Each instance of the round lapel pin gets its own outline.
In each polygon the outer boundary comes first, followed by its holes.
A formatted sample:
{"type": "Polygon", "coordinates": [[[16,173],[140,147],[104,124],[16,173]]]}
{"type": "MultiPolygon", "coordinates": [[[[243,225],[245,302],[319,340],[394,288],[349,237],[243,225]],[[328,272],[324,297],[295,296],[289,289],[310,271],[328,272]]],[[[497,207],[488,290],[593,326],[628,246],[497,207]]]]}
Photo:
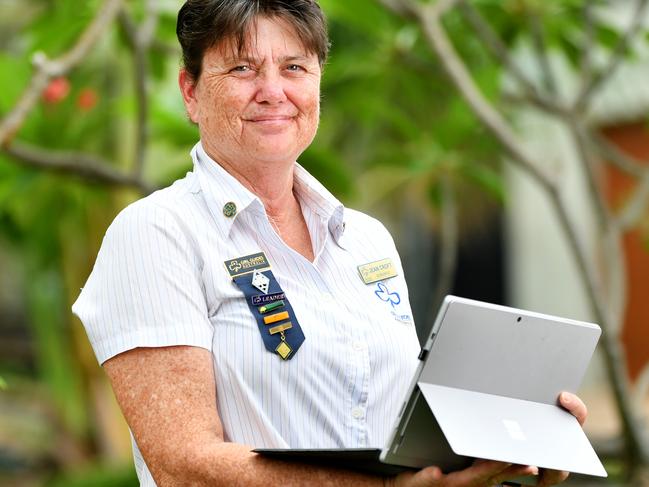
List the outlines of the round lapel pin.
{"type": "Polygon", "coordinates": [[[223,209],[223,213],[225,217],[230,218],[234,217],[236,215],[237,209],[236,204],[233,202],[228,202],[224,205],[223,209]]]}

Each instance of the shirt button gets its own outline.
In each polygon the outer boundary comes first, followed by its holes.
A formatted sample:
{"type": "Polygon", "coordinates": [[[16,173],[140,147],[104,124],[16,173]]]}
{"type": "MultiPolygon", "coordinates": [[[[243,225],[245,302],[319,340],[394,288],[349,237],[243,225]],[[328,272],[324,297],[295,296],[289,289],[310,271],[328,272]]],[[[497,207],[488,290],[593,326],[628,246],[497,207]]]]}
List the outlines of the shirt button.
{"type": "Polygon", "coordinates": [[[358,341],[354,341],[352,345],[354,351],[362,351],[364,348],[364,346],[362,342],[358,341]]]}
{"type": "Polygon", "coordinates": [[[356,419],[361,419],[364,415],[363,409],[356,407],[352,409],[352,417],[356,419]]]}

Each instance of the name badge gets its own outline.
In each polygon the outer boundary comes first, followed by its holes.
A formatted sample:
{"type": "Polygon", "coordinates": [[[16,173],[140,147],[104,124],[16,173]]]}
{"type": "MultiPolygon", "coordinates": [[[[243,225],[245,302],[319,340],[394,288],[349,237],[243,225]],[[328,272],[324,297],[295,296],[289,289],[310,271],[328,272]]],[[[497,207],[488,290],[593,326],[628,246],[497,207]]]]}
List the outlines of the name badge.
{"type": "Polygon", "coordinates": [[[390,258],[380,260],[362,265],[357,267],[360,275],[365,284],[370,284],[382,280],[394,277],[398,275],[395,266],[390,258]]]}

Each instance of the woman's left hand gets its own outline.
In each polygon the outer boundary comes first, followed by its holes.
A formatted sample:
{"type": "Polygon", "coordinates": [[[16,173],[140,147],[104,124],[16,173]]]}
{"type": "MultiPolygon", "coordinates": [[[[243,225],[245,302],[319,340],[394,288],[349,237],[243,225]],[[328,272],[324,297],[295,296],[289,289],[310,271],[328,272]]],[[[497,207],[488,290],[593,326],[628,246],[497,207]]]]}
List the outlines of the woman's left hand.
{"type": "MultiPolygon", "coordinates": [[[[588,414],[587,408],[583,401],[577,396],[571,393],[566,392],[562,392],[559,397],[559,403],[574,416],[582,426],[585,422],[588,414]]],[[[564,471],[552,470],[540,470],[540,477],[537,486],[544,486],[542,487],[553,485],[563,482],[568,477],[569,473],[564,471]]]]}

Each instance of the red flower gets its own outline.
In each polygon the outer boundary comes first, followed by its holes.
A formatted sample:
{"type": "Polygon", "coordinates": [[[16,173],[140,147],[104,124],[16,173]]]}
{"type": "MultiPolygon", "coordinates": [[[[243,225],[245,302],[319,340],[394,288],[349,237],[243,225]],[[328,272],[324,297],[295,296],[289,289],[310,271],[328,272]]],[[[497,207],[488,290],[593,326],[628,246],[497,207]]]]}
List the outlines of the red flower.
{"type": "Polygon", "coordinates": [[[70,89],[70,84],[66,77],[59,77],[50,81],[46,88],[43,90],[42,95],[44,101],[49,104],[56,104],[60,102],[68,96],[70,89]]]}

